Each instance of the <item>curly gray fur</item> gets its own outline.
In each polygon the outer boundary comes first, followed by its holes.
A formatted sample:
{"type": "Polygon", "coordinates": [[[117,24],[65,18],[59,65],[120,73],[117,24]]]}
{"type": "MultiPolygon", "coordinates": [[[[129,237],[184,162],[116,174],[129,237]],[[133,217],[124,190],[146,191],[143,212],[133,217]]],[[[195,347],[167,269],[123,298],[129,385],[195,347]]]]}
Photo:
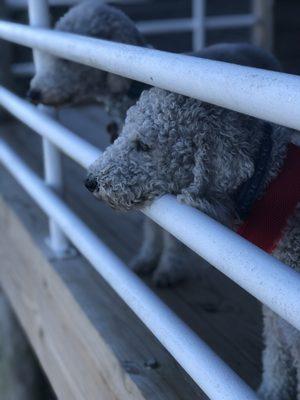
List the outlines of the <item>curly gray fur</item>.
{"type": "MultiPolygon", "coordinates": [[[[256,156],[264,130],[264,122],[251,117],[156,88],[144,92],[138,102],[128,112],[124,128],[120,136],[90,168],[89,179],[96,179],[97,187],[94,193],[96,197],[107,202],[113,208],[119,210],[129,210],[142,207],[164,194],[171,193],[184,203],[193,206],[234,229],[239,222],[236,217],[234,195],[240,185],[253,175],[256,156]]],[[[259,394],[263,400],[300,400],[300,333],[264,306],[264,334],[266,346],[263,357],[263,380],[259,390],[259,394]]],[[[296,213],[290,220],[284,236],[273,255],[295,269],[300,270],[300,204],[296,213]]],[[[293,132],[285,128],[273,125],[273,145],[269,169],[265,181],[265,188],[281,169],[293,132]]],[[[153,263],[161,262],[164,258],[174,254],[174,248],[170,253],[159,249],[146,268],[153,270],[153,263]]],[[[152,240],[157,243],[157,237],[152,235],[152,240]]],[[[170,262],[166,262],[168,273],[170,262]]]]}
{"type": "MultiPolygon", "coordinates": [[[[173,284],[185,277],[185,271],[184,261],[186,254],[186,248],[168,233],[161,230],[154,223],[145,218],[144,237],[142,246],[138,254],[132,261],[131,265],[134,270],[142,274],[156,270],[154,277],[155,282],[161,286],[173,284]],[[166,253],[167,248],[172,249],[172,254],[160,258],[160,253],[166,253]],[[163,251],[158,251],[159,245],[158,244],[164,242],[167,244],[163,247],[163,251]],[[177,245],[169,245],[169,241],[177,242],[177,245]]],[[[280,70],[280,64],[271,54],[255,46],[243,43],[232,44],[224,43],[211,46],[191,55],[199,57],[204,57],[221,61],[233,62],[237,64],[243,64],[249,66],[263,67],[272,70],[280,70]]]]}
{"type": "MultiPolygon", "coordinates": [[[[136,105],[129,109],[123,130],[120,136],[90,168],[90,173],[97,181],[96,196],[104,200],[114,208],[120,210],[128,210],[143,206],[158,197],[168,193],[177,195],[180,200],[201,210],[220,221],[229,223],[234,218],[234,193],[241,184],[251,177],[254,171],[254,162],[261,138],[264,133],[264,122],[260,120],[157,88],[153,88],[148,91],[144,91],[136,105]]],[[[276,127],[276,140],[273,147],[274,163],[281,159],[276,156],[289,139],[289,135],[280,133],[286,129],[276,127]]]]}
{"type": "MultiPolygon", "coordinates": [[[[144,238],[142,246],[138,254],[131,262],[131,267],[136,271],[142,274],[156,270],[153,277],[155,283],[159,286],[171,286],[176,283],[185,278],[186,274],[185,269],[187,259],[188,261],[187,250],[184,245],[176,240],[172,235],[160,229],[149,219],[145,219],[144,238]],[[157,258],[158,243],[165,243],[161,252],[163,256],[157,258]],[[153,239],[153,233],[151,233],[151,226],[157,237],[155,241],[153,239]]],[[[252,45],[244,43],[222,43],[210,46],[195,53],[191,53],[191,55],[210,59],[266,69],[277,71],[281,70],[280,64],[274,56],[264,50],[252,45]]]]}
{"type": "MultiPolygon", "coordinates": [[[[279,316],[265,306],[263,308],[265,349],[263,355],[263,380],[259,390],[259,393],[264,400],[300,400],[300,334],[297,330],[279,316]]],[[[300,204],[298,204],[295,214],[289,220],[282,238],[273,254],[274,256],[300,273],[300,204]]]]}

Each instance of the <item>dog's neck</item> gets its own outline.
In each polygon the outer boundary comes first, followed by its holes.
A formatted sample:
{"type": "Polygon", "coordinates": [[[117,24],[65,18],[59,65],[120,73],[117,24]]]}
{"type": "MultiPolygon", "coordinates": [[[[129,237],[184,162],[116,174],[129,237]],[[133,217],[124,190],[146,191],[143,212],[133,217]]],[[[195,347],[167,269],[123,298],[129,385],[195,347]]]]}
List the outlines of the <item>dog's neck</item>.
{"type": "Polygon", "coordinates": [[[260,195],[264,188],[265,181],[270,167],[273,144],[273,140],[272,136],[273,128],[270,123],[264,122],[264,133],[262,136],[259,148],[254,163],[255,166],[253,175],[245,182],[240,186],[235,194],[235,210],[241,220],[244,220],[249,214],[255,201],[260,195]]]}
{"type": "Polygon", "coordinates": [[[249,181],[241,188],[241,196],[236,197],[247,200],[243,203],[247,206],[241,211],[248,211],[242,216],[243,222],[238,228],[237,232],[246,239],[267,252],[272,253],[277,247],[286,230],[291,217],[294,216],[297,206],[300,202],[300,184],[297,177],[300,166],[300,148],[294,144],[286,142],[291,138],[292,131],[286,131],[285,137],[281,137],[280,132],[271,132],[270,127],[268,127],[262,140],[256,163],[257,169],[249,181]],[[253,199],[253,188],[257,190],[256,199],[253,199]],[[259,179],[264,180],[263,185],[256,184],[259,179]],[[271,152],[268,142],[270,138],[272,143],[271,152]],[[261,157],[265,157],[265,161],[260,161],[261,157]],[[246,202],[250,198],[252,203],[246,202]],[[249,203],[251,206],[248,210],[249,203]]]}
{"type": "Polygon", "coordinates": [[[261,139],[261,142],[254,161],[255,167],[253,175],[239,187],[237,191],[234,195],[234,199],[236,212],[240,221],[245,220],[249,214],[256,200],[260,198],[265,192],[270,182],[278,175],[285,160],[289,141],[290,143],[292,132],[289,130],[278,126],[274,126],[266,122],[264,124],[264,132],[261,139]]]}

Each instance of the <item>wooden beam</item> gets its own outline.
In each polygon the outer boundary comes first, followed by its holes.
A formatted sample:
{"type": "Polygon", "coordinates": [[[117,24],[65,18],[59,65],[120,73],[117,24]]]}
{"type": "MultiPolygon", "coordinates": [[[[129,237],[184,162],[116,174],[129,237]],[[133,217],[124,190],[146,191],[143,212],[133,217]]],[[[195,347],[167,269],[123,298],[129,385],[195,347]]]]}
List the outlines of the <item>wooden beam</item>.
{"type": "Polygon", "coordinates": [[[0,396],[1,400],[31,400],[50,399],[50,390],[49,386],[45,380],[44,376],[25,335],[18,322],[9,303],[6,298],[4,292],[0,289],[0,344],[1,348],[0,359],[0,396]]]}
{"type": "Polygon", "coordinates": [[[4,288],[59,399],[64,400],[124,400],[131,399],[182,400],[207,399],[202,393],[178,366],[172,358],[161,346],[127,307],[80,255],[68,260],[55,260],[45,247],[46,221],[24,193],[16,187],[13,195],[11,179],[7,182],[3,177],[5,173],[0,173],[2,196],[0,203],[0,216],[1,258],[0,281],[4,288]]]}

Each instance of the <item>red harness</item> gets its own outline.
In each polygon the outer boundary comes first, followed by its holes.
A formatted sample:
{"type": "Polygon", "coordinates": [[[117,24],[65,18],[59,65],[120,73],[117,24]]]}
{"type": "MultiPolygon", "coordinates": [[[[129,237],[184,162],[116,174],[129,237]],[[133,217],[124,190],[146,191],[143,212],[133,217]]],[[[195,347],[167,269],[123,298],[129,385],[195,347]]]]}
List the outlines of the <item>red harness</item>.
{"type": "Polygon", "coordinates": [[[281,237],[287,222],[288,218],[292,216],[300,199],[300,180],[299,176],[300,170],[300,147],[290,143],[287,154],[282,170],[270,184],[264,196],[255,202],[250,214],[243,224],[239,228],[237,232],[245,238],[268,253],[272,253],[275,249],[281,237]]]}

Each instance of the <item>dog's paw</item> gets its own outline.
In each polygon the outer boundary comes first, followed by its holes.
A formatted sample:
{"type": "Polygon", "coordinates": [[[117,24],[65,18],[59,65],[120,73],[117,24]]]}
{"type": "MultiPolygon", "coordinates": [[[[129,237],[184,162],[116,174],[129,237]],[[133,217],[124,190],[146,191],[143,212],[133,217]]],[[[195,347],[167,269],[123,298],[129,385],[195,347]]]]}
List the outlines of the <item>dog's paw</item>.
{"type": "Polygon", "coordinates": [[[129,264],[129,266],[133,271],[139,275],[148,275],[152,273],[157,266],[157,260],[155,259],[146,258],[138,256],[134,257],[129,264]]]}
{"type": "Polygon", "coordinates": [[[162,288],[173,287],[175,286],[184,280],[186,276],[185,275],[184,270],[181,268],[171,267],[173,266],[163,267],[159,266],[153,275],[153,281],[156,286],[162,288]]]}

